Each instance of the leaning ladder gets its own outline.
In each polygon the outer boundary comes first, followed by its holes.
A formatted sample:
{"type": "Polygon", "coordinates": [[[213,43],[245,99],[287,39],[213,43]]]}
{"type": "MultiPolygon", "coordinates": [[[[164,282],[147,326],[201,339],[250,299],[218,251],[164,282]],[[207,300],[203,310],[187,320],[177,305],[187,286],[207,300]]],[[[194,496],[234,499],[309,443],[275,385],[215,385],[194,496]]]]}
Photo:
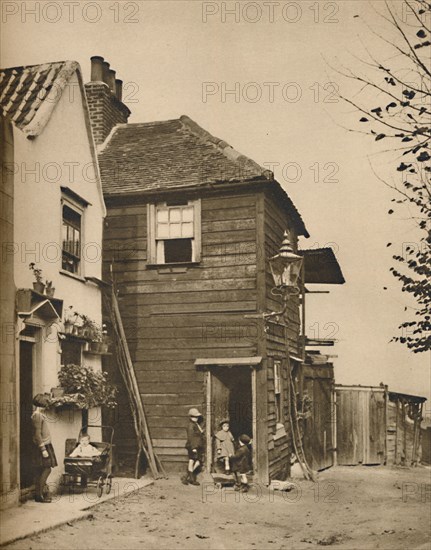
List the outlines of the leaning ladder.
{"type": "MultiPolygon", "coordinates": [[[[115,336],[115,346],[118,366],[126,387],[133,417],[135,430],[138,443],[138,448],[135,466],[135,477],[138,478],[142,454],[144,454],[148,462],[152,474],[155,479],[162,477],[167,477],[166,473],[160,460],[154,450],[149,430],[146,416],[129,349],[123,325],[116,294],[115,286],[113,283],[111,287],[110,299],[108,305],[111,321],[115,336]]],[[[109,298],[105,294],[105,299],[109,298]]]]}

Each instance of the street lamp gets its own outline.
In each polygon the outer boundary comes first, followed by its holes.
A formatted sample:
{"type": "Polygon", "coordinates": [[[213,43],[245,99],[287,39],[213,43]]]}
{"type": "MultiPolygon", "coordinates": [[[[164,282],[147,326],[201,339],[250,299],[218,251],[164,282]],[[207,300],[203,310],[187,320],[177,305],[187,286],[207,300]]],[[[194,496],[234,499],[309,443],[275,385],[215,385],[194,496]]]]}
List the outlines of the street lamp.
{"type": "Polygon", "coordinates": [[[270,268],[276,288],[281,290],[289,294],[298,294],[300,290],[297,284],[303,261],[303,257],[294,253],[290,240],[289,232],[285,231],[283,241],[278,254],[269,259],[270,268]]]}

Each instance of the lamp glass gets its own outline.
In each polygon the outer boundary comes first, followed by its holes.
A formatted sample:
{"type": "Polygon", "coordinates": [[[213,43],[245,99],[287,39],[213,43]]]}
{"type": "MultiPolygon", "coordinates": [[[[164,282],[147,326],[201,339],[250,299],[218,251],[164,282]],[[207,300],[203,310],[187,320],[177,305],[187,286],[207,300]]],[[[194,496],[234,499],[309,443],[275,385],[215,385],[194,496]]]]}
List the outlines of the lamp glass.
{"type": "Polygon", "coordinates": [[[276,287],[288,287],[298,289],[297,284],[302,264],[302,257],[292,253],[288,254],[279,254],[273,257],[269,261],[271,270],[274,281],[276,287]]]}

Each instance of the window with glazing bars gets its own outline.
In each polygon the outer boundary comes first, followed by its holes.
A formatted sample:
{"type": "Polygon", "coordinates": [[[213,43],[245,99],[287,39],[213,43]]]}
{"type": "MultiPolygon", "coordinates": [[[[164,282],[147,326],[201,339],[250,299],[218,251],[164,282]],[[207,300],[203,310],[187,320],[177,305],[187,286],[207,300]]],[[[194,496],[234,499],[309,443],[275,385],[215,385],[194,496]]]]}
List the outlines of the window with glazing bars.
{"type": "Polygon", "coordinates": [[[148,226],[149,230],[148,240],[149,258],[149,263],[160,264],[200,262],[200,201],[186,201],[182,204],[175,204],[163,203],[149,206],[148,212],[149,222],[148,226]]]}
{"type": "Polygon", "coordinates": [[[66,205],[63,205],[62,210],[62,269],[69,272],[76,274],[80,272],[81,252],[81,219],[82,217],[80,213],[66,205]]]}

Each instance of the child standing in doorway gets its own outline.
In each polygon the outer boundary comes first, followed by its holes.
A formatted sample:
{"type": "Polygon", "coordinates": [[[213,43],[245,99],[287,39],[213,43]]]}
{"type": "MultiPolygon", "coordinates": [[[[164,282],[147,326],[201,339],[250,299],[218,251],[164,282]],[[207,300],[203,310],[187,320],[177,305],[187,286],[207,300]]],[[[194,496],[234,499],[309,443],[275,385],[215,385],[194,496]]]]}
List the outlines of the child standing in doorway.
{"type": "Polygon", "coordinates": [[[203,417],[197,408],[191,408],[188,413],[190,421],[187,430],[187,437],[186,448],[188,452],[188,464],[186,476],[182,477],[181,480],[183,484],[200,485],[196,478],[197,478],[197,471],[203,461],[204,448],[205,446],[203,422],[203,417]]]}
{"type": "Polygon", "coordinates": [[[225,470],[228,473],[230,470],[230,458],[234,455],[235,451],[234,444],[234,438],[230,430],[229,420],[225,419],[220,422],[220,429],[215,436],[216,440],[217,458],[223,462],[225,470]]]}

